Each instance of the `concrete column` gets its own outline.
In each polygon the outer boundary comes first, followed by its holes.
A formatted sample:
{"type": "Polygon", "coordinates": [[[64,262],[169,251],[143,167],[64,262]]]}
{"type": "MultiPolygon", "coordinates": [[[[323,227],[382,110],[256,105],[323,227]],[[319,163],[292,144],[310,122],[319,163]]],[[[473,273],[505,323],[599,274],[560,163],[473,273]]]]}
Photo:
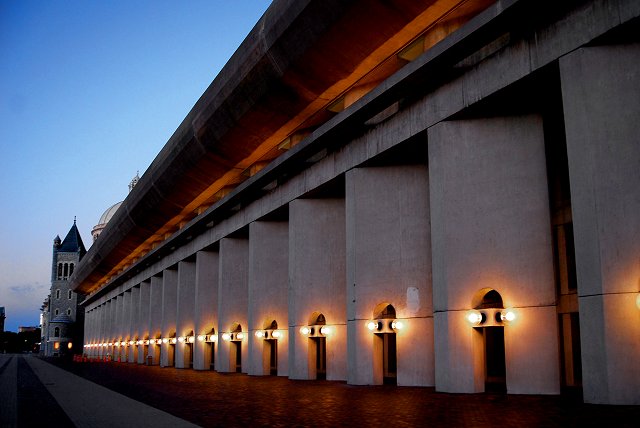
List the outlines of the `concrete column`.
{"type": "MultiPolygon", "coordinates": [[[[162,308],[163,280],[163,276],[153,276],[150,281],[150,290],[149,321],[149,337],[152,338],[158,339],[162,337],[162,308]]],[[[155,344],[149,344],[149,353],[152,357],[152,364],[156,365],[160,364],[160,357],[161,345],[155,344]]]]}
{"type": "Polygon", "coordinates": [[[307,379],[315,377],[315,355],[310,354],[309,349],[315,349],[312,340],[300,334],[299,330],[301,326],[309,325],[313,312],[322,313],[331,332],[326,338],[326,375],[328,380],[347,380],[346,282],[345,259],[346,254],[345,231],[345,199],[298,199],[290,203],[289,210],[289,377],[293,379],[307,379]]]}
{"type": "Polygon", "coordinates": [[[218,350],[216,366],[216,370],[220,372],[231,372],[236,371],[235,360],[234,356],[237,350],[241,350],[241,371],[246,373],[248,364],[247,339],[248,334],[247,330],[248,324],[247,314],[248,284],[248,260],[249,250],[248,239],[239,237],[235,238],[230,237],[220,240],[219,267],[218,313],[219,319],[218,350]],[[241,343],[222,341],[222,334],[230,331],[235,325],[240,325],[245,336],[241,343]]]}
{"type": "Polygon", "coordinates": [[[131,324],[131,308],[132,310],[131,301],[131,290],[128,290],[123,293],[123,313],[121,325],[121,334],[124,340],[124,344],[125,345],[121,344],[120,349],[120,356],[122,362],[127,362],[129,355],[132,351],[133,346],[129,346],[128,342],[131,338],[130,334],[131,324]]]}
{"type": "MultiPolygon", "coordinates": [[[[138,322],[138,329],[139,339],[143,340],[147,340],[151,337],[149,336],[150,290],[150,280],[146,280],[140,284],[140,288],[138,312],[139,313],[138,322]]],[[[145,364],[147,355],[148,355],[149,345],[141,345],[138,352],[137,361],[138,364],[145,364]]]]}
{"type": "Polygon", "coordinates": [[[105,343],[111,343],[112,345],[104,348],[103,353],[103,357],[111,358],[112,359],[116,357],[115,352],[115,348],[112,346],[115,341],[116,312],[117,305],[116,302],[116,297],[109,299],[109,309],[105,315],[107,317],[105,329],[106,337],[105,343]]]}
{"type": "MultiPolygon", "coordinates": [[[[195,324],[194,330],[196,335],[210,335],[218,332],[218,322],[217,317],[218,297],[219,256],[218,252],[208,251],[199,251],[196,255],[195,324]]],[[[214,355],[217,342],[206,342],[196,340],[194,348],[194,369],[199,370],[209,370],[211,367],[211,357],[214,355]]]]}
{"type": "Polygon", "coordinates": [[[249,255],[248,303],[249,307],[248,315],[249,329],[248,343],[249,353],[249,363],[248,374],[253,375],[269,375],[271,347],[277,345],[277,376],[288,376],[288,222],[282,221],[257,221],[250,224],[249,255]],[[274,319],[277,324],[280,337],[276,340],[266,340],[260,337],[256,337],[255,332],[269,328],[274,319]]]}
{"type": "MultiPolygon", "coordinates": [[[[140,295],[140,288],[138,284],[137,286],[132,287],[131,292],[130,328],[129,333],[130,340],[137,342],[139,335],[139,317],[140,295]]],[[[133,363],[137,362],[139,349],[142,349],[142,345],[133,344],[135,345],[129,346],[128,361],[129,363],[133,363]]]]}
{"type": "MultiPolygon", "coordinates": [[[[83,328],[84,336],[83,341],[85,345],[91,343],[91,339],[93,335],[92,327],[93,315],[94,315],[93,311],[88,311],[85,313],[84,326],[84,330],[83,328]]],[[[83,348],[83,355],[87,355],[89,352],[89,348],[83,348]]]]}
{"type": "Polygon", "coordinates": [[[434,386],[433,313],[432,300],[428,173],[426,165],[356,168],[347,173],[346,184],[347,301],[349,350],[348,366],[349,384],[383,384],[383,360],[382,337],[372,333],[367,327],[376,307],[392,304],[396,311],[396,316],[403,324],[403,328],[396,331],[397,385],[434,386]]]}
{"type": "MultiPolygon", "coordinates": [[[[178,265],[178,274],[176,334],[179,337],[193,336],[195,325],[195,285],[196,265],[195,260],[191,261],[181,261],[178,265]]],[[[194,346],[186,341],[178,341],[175,346],[175,368],[190,368],[192,357],[191,353],[194,346]]]]}
{"type": "Polygon", "coordinates": [[[637,362],[640,351],[640,307],[636,304],[640,287],[640,170],[640,72],[640,43],[621,46],[602,46],[580,49],[562,58],[560,64],[571,190],[578,290],[584,401],[590,403],[640,405],[640,366],[637,362]]]}
{"type": "Polygon", "coordinates": [[[505,307],[515,308],[519,317],[509,325],[489,328],[504,328],[506,372],[506,385],[508,393],[547,394],[559,393],[559,363],[558,336],[545,154],[542,121],[537,115],[447,122],[440,123],[429,130],[429,161],[434,311],[436,390],[450,392],[476,392],[484,390],[484,347],[481,328],[473,328],[466,318],[466,311],[478,305],[487,290],[500,292],[505,307]]]}
{"type": "MultiPolygon", "coordinates": [[[[163,272],[162,283],[162,308],[161,329],[163,338],[168,338],[175,337],[176,329],[177,299],[177,295],[178,273],[177,269],[168,269],[163,272]]],[[[175,345],[170,341],[164,344],[164,339],[161,348],[161,352],[160,365],[163,367],[174,366],[175,362],[175,345]]]]}
{"type": "MultiPolygon", "coordinates": [[[[122,329],[122,323],[123,303],[124,297],[122,294],[114,297],[115,309],[115,321],[113,326],[113,330],[114,338],[113,342],[117,342],[123,340],[122,329]]],[[[121,357],[120,353],[122,348],[114,346],[112,353],[114,361],[120,361],[121,357]]]]}

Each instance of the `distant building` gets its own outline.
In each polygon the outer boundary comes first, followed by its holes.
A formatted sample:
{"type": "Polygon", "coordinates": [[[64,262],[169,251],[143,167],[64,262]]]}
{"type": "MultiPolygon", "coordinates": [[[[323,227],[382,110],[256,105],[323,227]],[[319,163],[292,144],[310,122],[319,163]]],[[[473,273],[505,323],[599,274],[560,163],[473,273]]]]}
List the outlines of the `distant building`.
{"type": "Polygon", "coordinates": [[[86,253],[86,250],[74,220],[74,222],[65,239],[61,241],[59,235],[54,239],[53,248],[51,284],[50,293],[41,308],[42,313],[41,318],[41,353],[46,356],[60,356],[82,349],[84,314],[83,309],[77,306],[83,298],[71,290],[68,281],[74,271],[75,267],[86,253]]]}
{"type": "Polygon", "coordinates": [[[36,326],[21,326],[18,328],[18,332],[21,333],[34,332],[38,330],[40,328],[36,326]]]}
{"type": "Polygon", "coordinates": [[[4,307],[0,307],[0,332],[4,332],[4,322],[6,317],[5,314],[5,309],[4,307]]]}

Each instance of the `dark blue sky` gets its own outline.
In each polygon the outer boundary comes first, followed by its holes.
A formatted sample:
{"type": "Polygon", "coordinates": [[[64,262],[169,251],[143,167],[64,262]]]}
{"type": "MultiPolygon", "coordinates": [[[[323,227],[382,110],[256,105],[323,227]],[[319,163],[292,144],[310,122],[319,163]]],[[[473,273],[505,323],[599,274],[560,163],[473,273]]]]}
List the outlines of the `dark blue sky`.
{"type": "Polygon", "coordinates": [[[264,12],[270,2],[262,0],[230,1],[21,1],[0,1],[0,200],[2,204],[0,211],[0,305],[7,308],[6,330],[17,331],[17,326],[38,324],[39,307],[48,294],[52,243],[56,235],[65,236],[77,215],[77,223],[87,247],[91,244],[90,231],[107,207],[126,198],[129,181],[139,171],[141,176],[198,99],[264,12]]]}

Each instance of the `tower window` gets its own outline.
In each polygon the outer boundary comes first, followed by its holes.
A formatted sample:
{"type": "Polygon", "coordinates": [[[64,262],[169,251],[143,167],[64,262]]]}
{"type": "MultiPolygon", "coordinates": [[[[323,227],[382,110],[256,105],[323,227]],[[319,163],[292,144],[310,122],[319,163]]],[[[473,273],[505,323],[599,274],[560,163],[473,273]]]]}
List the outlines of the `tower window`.
{"type": "Polygon", "coordinates": [[[68,299],[71,300],[72,298],[72,290],[68,290],[68,299]]]}
{"type": "Polygon", "coordinates": [[[60,337],[60,331],[59,327],[55,327],[54,332],[54,337],[60,337]]]}
{"type": "Polygon", "coordinates": [[[70,307],[68,310],[67,308],[67,315],[70,316],[72,311],[71,311],[70,307]]]}
{"type": "Polygon", "coordinates": [[[73,273],[74,269],[74,263],[70,263],[69,271],[69,275],[70,277],[73,273]]]}
{"type": "Polygon", "coordinates": [[[56,299],[59,299],[60,297],[60,291],[58,288],[56,291],[56,299]]]}
{"type": "Polygon", "coordinates": [[[57,276],[59,281],[62,277],[62,263],[58,263],[57,276]]]}
{"type": "Polygon", "coordinates": [[[57,316],[59,313],[59,309],[55,309],[55,315],[57,316]]]}
{"type": "Polygon", "coordinates": [[[63,278],[66,279],[68,276],[68,263],[65,263],[63,268],[64,270],[63,274],[63,278]]]}

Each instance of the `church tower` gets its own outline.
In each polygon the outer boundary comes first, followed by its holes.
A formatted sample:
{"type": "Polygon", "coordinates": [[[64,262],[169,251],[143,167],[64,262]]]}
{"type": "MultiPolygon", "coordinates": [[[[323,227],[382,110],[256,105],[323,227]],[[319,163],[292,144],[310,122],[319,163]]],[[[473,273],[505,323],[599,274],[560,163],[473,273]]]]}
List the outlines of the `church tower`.
{"type": "Polygon", "coordinates": [[[82,350],[82,330],[84,322],[83,309],[78,306],[82,298],[69,288],[69,279],[73,273],[75,267],[86,253],[84,245],[74,219],[74,223],[65,238],[61,241],[58,235],[54,240],[53,247],[50,295],[45,303],[43,312],[42,339],[42,349],[45,356],[60,356],[73,353],[77,350],[82,350]]]}

